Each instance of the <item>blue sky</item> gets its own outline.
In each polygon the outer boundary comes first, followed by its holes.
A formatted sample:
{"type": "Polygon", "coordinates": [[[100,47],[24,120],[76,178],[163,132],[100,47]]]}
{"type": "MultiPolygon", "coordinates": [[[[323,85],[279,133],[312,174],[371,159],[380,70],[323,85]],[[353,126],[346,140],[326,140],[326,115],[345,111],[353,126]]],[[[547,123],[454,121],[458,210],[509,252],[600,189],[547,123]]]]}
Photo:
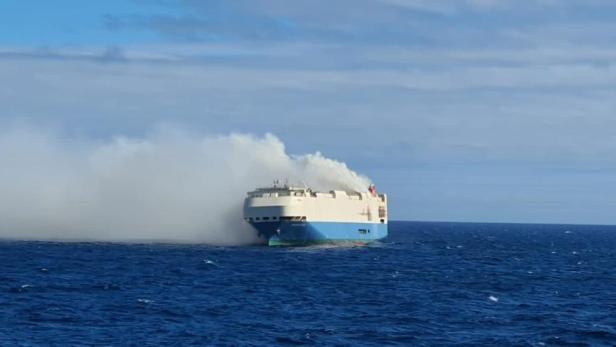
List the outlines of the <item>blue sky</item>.
{"type": "Polygon", "coordinates": [[[211,134],[272,132],[283,140],[291,153],[323,152],[370,176],[391,198],[392,218],[418,220],[591,223],[616,224],[616,3],[612,1],[534,0],[394,0],[282,1],[111,0],[102,2],[4,0],[0,5],[0,106],[0,126],[22,122],[61,128],[66,134],[102,138],[120,134],[139,135],[164,122],[211,134]]]}

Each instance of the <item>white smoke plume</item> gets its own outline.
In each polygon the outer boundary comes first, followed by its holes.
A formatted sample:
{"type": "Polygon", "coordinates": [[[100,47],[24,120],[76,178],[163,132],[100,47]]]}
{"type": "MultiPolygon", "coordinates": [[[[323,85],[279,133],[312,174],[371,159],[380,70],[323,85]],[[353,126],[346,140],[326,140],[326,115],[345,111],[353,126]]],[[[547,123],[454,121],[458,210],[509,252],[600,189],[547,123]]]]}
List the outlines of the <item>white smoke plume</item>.
{"type": "Polygon", "coordinates": [[[320,153],[297,156],[288,155],[282,142],[271,134],[260,137],[241,135],[199,137],[175,130],[159,131],[143,138],[117,137],[110,141],[72,140],[39,130],[11,128],[0,132],[0,239],[59,240],[146,241],[196,242],[217,245],[238,245],[258,242],[255,234],[242,218],[242,205],[246,192],[257,187],[270,185],[274,179],[288,179],[290,183],[304,183],[317,190],[343,189],[364,191],[371,181],[351,171],[344,163],[323,157],[320,153]]]}

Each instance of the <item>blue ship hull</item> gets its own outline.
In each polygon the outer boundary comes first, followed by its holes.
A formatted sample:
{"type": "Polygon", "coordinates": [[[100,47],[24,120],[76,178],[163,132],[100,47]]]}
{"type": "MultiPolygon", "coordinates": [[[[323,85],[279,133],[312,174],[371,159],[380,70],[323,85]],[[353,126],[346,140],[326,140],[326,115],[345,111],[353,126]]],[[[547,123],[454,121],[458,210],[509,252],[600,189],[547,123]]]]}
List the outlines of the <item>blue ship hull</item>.
{"type": "Polygon", "coordinates": [[[332,222],[317,222],[284,221],[280,222],[254,222],[250,224],[258,231],[260,237],[267,239],[270,246],[297,246],[326,243],[352,242],[365,243],[385,238],[388,233],[387,224],[381,223],[354,223],[332,222]]]}

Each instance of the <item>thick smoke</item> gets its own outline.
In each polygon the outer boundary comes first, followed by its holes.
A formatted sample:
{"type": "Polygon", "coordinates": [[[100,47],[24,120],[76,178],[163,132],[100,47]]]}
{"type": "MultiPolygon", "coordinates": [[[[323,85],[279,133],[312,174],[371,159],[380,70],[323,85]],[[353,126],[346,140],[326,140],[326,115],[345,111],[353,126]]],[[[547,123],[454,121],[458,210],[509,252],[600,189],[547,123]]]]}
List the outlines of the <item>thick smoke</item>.
{"type": "Polygon", "coordinates": [[[319,190],[341,189],[348,190],[365,190],[369,183],[368,179],[353,172],[343,163],[323,157],[320,153],[297,156],[288,155],[282,142],[271,134],[260,137],[241,135],[199,137],[176,131],[160,131],[144,138],[117,137],[110,141],[72,140],[41,131],[11,129],[0,133],[0,238],[46,240],[153,241],[195,242],[219,245],[238,245],[258,242],[254,233],[243,220],[241,209],[246,192],[257,187],[271,184],[274,179],[288,179],[290,183],[302,183],[319,190]]]}

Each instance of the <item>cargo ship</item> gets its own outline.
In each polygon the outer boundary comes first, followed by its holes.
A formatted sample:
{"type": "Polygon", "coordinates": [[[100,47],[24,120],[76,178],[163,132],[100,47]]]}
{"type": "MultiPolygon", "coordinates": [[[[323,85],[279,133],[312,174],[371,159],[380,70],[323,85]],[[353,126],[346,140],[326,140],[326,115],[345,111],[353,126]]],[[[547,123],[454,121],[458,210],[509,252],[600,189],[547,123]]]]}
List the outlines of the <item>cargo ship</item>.
{"type": "Polygon", "coordinates": [[[290,186],[286,184],[282,185],[275,183],[270,187],[257,189],[248,193],[244,203],[244,218],[255,230],[261,238],[265,239],[270,246],[299,246],[328,243],[358,243],[363,244],[385,238],[388,233],[387,200],[386,194],[378,194],[373,184],[369,187],[367,192],[336,190],[325,192],[315,191],[307,187],[290,186]]]}

